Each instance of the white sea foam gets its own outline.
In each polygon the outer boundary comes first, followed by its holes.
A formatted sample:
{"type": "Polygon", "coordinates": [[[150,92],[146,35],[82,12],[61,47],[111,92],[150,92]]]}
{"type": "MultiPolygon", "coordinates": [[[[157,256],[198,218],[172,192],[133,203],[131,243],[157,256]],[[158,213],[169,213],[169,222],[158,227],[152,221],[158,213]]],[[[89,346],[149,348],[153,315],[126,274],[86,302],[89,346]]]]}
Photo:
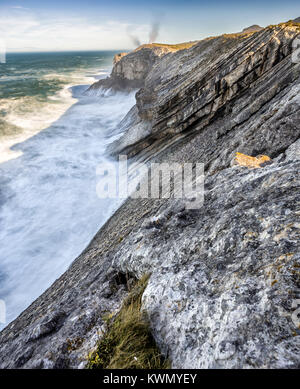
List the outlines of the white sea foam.
{"type": "Polygon", "coordinates": [[[106,97],[115,95],[117,93],[111,88],[103,88],[101,85],[101,87],[93,89],[90,89],[85,92],[85,95],[89,96],[98,97],[106,97]]]}
{"type": "Polygon", "coordinates": [[[32,97],[24,97],[17,99],[2,99],[0,107],[8,112],[4,120],[11,125],[19,128],[19,133],[2,137],[1,136],[0,147],[0,163],[1,163],[20,156],[22,152],[10,150],[14,144],[22,142],[44,129],[48,127],[54,122],[72,105],[78,100],[73,98],[70,89],[71,85],[67,85],[65,88],[52,97],[54,103],[49,105],[49,102],[40,102],[32,97]]]}
{"type": "Polygon", "coordinates": [[[73,97],[70,97],[70,89],[66,89],[62,92],[65,105],[61,104],[61,96],[55,96],[48,115],[46,106],[41,118],[23,115],[21,124],[18,112],[9,118],[15,125],[22,125],[25,133],[10,139],[3,149],[8,150],[9,144],[22,141],[14,146],[12,152],[17,158],[0,164],[0,297],[5,301],[7,309],[7,320],[10,322],[61,275],[86,246],[100,227],[120,204],[119,200],[109,199],[99,199],[96,194],[96,184],[99,179],[96,175],[96,167],[107,160],[104,155],[105,147],[116,138],[115,127],[135,102],[134,93],[128,95],[118,94],[99,97],[85,96],[81,88],[73,89],[73,97]],[[39,133],[41,127],[46,128],[48,121],[52,123],[50,127],[39,133]],[[56,110],[57,120],[52,114],[56,110]],[[54,104],[57,97],[59,104],[54,104]]]}
{"type": "MultiPolygon", "coordinates": [[[[103,76],[108,71],[101,71],[96,74],[86,75],[82,75],[82,72],[75,72],[69,77],[64,74],[53,73],[49,73],[41,77],[41,79],[66,82],[67,80],[69,83],[54,95],[48,97],[48,101],[41,102],[35,97],[28,96],[15,99],[8,98],[6,99],[1,99],[0,108],[7,112],[5,120],[8,125],[18,128],[17,133],[7,135],[0,138],[0,164],[11,159],[19,157],[22,153],[19,151],[11,150],[11,147],[17,143],[23,142],[49,126],[61,117],[71,106],[77,102],[77,99],[72,96],[71,87],[78,84],[88,85],[92,83],[103,76]],[[50,105],[49,101],[54,103],[50,105]]],[[[24,78],[24,75],[19,78],[24,78]]],[[[16,76],[13,77],[16,81],[16,76]]]]}

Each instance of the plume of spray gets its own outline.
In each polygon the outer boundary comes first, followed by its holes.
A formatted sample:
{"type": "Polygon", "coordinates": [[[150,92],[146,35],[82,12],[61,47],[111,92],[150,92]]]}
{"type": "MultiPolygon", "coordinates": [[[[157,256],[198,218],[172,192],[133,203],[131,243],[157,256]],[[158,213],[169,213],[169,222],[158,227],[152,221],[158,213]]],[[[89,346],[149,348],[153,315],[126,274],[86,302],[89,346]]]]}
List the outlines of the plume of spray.
{"type": "Polygon", "coordinates": [[[152,24],[149,36],[149,42],[150,44],[154,42],[157,38],[159,34],[160,24],[160,22],[158,21],[154,21],[152,24]]]}

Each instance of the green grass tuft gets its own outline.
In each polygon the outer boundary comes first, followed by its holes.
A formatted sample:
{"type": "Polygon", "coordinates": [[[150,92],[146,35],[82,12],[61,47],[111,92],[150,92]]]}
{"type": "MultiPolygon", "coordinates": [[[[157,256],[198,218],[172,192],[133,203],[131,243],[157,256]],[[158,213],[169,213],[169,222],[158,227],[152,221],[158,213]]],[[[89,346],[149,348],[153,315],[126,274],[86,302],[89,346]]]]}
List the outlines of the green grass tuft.
{"type": "Polygon", "coordinates": [[[148,321],[141,309],[141,299],[148,282],[149,276],[145,276],[133,286],[128,296],[124,302],[118,314],[114,316],[110,315],[105,318],[107,328],[105,333],[99,342],[97,349],[90,357],[87,368],[92,369],[163,369],[171,367],[169,362],[163,358],[155,343],[150,330],[148,321]]]}

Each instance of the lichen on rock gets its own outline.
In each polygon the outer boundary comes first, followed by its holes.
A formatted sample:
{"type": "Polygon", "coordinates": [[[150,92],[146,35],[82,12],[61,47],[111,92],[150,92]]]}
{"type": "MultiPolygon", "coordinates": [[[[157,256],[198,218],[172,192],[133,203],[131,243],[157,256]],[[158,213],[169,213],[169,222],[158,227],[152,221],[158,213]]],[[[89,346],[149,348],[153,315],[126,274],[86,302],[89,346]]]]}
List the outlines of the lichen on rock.
{"type": "Polygon", "coordinates": [[[271,158],[265,155],[259,155],[254,157],[246,155],[242,153],[236,152],[236,155],[233,162],[237,165],[242,166],[244,166],[250,168],[260,168],[267,165],[268,164],[272,163],[271,158]]]}

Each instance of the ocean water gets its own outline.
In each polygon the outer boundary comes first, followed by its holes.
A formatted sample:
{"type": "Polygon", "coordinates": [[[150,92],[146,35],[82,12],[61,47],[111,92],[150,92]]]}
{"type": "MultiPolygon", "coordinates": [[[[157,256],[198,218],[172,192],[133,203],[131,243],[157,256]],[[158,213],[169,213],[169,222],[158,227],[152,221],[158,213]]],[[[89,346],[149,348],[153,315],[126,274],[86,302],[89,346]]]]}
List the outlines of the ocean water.
{"type": "Polygon", "coordinates": [[[72,95],[71,86],[89,84],[97,79],[105,76],[110,69],[114,52],[69,52],[67,53],[27,53],[7,54],[7,64],[0,64],[0,163],[9,159],[18,156],[19,152],[10,150],[10,146],[16,142],[27,139],[42,129],[46,128],[57,119],[76,101],[72,95]]]}
{"type": "Polygon", "coordinates": [[[6,64],[0,64],[0,299],[6,303],[6,324],[0,323],[1,329],[15,318],[62,274],[87,245],[95,234],[121,203],[119,199],[99,199],[96,192],[97,181],[96,167],[109,160],[105,153],[106,146],[118,137],[118,124],[135,102],[134,93],[99,96],[92,96],[86,93],[89,84],[109,73],[114,52],[101,52],[75,53],[9,54],[6,64]]]}

